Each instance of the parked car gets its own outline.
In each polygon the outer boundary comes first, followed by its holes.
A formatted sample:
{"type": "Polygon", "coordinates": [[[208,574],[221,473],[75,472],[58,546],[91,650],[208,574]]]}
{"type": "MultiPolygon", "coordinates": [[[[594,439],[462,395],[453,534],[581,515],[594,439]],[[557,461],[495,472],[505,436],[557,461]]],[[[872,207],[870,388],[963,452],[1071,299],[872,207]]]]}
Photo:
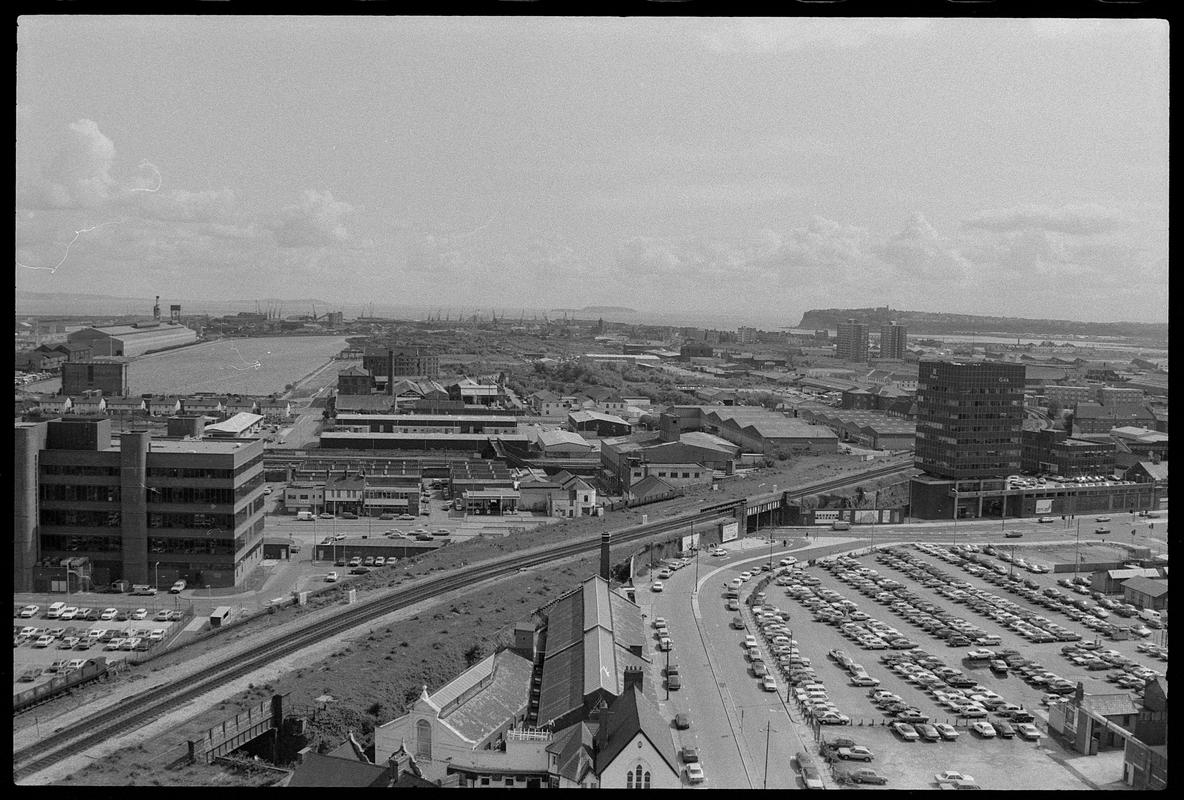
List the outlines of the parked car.
{"type": "Polygon", "coordinates": [[[170,589],[170,593],[178,594],[186,589],[187,583],[184,579],[182,579],[175,582],[170,589]]]}
{"type": "Polygon", "coordinates": [[[937,731],[940,737],[946,741],[953,741],[957,739],[959,735],[958,731],[953,726],[946,723],[935,723],[933,726],[937,731]]]}
{"type": "Polygon", "coordinates": [[[700,760],[699,748],[691,746],[685,746],[680,749],[679,754],[682,761],[687,764],[698,763],[700,760]]]}
{"type": "Polygon", "coordinates": [[[868,747],[857,745],[850,747],[844,747],[838,748],[835,752],[840,760],[856,760],[868,762],[874,759],[874,754],[868,747]]]}
{"type": "Polygon", "coordinates": [[[938,772],[935,776],[935,780],[938,784],[964,782],[973,783],[975,779],[971,776],[962,774],[960,772],[949,770],[938,772]]]}
{"type": "Polygon", "coordinates": [[[675,723],[675,727],[680,730],[685,730],[691,728],[691,719],[687,713],[678,713],[675,717],[674,721],[675,723]]]}
{"type": "Polygon", "coordinates": [[[664,588],[663,582],[659,581],[655,581],[651,587],[651,592],[662,592],[664,588]]]}
{"type": "Polygon", "coordinates": [[[339,577],[337,571],[331,571],[326,574],[325,578],[325,582],[337,582],[339,577]]]}
{"type": "Polygon", "coordinates": [[[982,738],[995,738],[996,732],[990,723],[985,721],[976,721],[970,727],[971,731],[982,738]]]}
{"type": "Polygon", "coordinates": [[[887,784],[887,778],[870,769],[865,768],[852,771],[848,774],[848,778],[856,783],[863,784],[887,784]]]}
{"type": "Polygon", "coordinates": [[[919,735],[911,724],[899,722],[895,722],[890,725],[893,732],[897,734],[902,740],[910,742],[920,739],[919,735]]]}
{"type": "Polygon", "coordinates": [[[705,781],[705,774],[700,763],[696,762],[686,765],[686,770],[687,778],[690,783],[701,783],[705,781]]]}

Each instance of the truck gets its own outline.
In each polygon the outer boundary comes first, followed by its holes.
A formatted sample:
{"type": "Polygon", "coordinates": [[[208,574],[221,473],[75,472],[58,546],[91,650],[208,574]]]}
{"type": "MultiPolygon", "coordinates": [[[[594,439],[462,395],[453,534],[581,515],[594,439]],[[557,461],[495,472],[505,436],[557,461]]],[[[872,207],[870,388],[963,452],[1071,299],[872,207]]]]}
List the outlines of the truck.
{"type": "Polygon", "coordinates": [[[314,520],[314,514],[310,511],[301,511],[296,513],[296,519],[299,521],[310,521],[314,520]]]}

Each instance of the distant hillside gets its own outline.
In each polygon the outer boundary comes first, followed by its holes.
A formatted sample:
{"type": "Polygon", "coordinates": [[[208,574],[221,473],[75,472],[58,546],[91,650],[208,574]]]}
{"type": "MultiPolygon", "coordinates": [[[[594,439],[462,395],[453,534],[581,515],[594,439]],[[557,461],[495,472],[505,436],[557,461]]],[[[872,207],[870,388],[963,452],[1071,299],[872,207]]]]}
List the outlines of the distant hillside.
{"type": "Polygon", "coordinates": [[[601,314],[605,313],[622,314],[639,314],[637,310],[626,307],[612,306],[586,306],[582,308],[562,308],[552,309],[550,313],[594,313],[601,314]]]}
{"type": "Polygon", "coordinates": [[[839,323],[851,319],[863,322],[876,329],[882,324],[894,320],[908,329],[909,335],[990,335],[1065,338],[1075,336],[1134,339],[1167,343],[1168,324],[1125,322],[1106,323],[1064,320],[1015,318],[900,310],[881,307],[857,309],[814,309],[806,312],[797,327],[805,329],[835,329],[839,323]]]}
{"type": "MultiPolygon", "coordinates": [[[[15,294],[15,311],[18,316],[89,316],[134,315],[151,316],[155,297],[120,297],[97,294],[65,293],[44,293],[19,290],[15,294]]],[[[322,310],[330,307],[329,303],[318,299],[278,300],[265,298],[236,300],[217,300],[170,297],[162,294],[160,302],[164,316],[168,316],[170,304],[180,303],[184,314],[218,314],[254,311],[257,303],[265,310],[268,305],[283,306],[288,313],[308,313],[314,304],[322,310]]]]}

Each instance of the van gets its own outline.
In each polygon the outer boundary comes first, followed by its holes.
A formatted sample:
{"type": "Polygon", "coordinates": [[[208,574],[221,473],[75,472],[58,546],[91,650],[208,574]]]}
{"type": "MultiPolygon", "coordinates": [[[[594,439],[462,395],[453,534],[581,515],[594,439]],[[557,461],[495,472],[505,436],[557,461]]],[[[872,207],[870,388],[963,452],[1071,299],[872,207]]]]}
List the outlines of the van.
{"type": "Polygon", "coordinates": [[[1140,619],[1147,620],[1153,620],[1158,622],[1162,622],[1162,614],[1158,611],[1150,609],[1141,609],[1138,615],[1140,619]]]}
{"type": "Polygon", "coordinates": [[[66,607],[66,603],[62,602],[55,602],[49,606],[46,614],[47,618],[56,619],[61,617],[62,613],[66,607]]]}
{"type": "Polygon", "coordinates": [[[296,519],[299,521],[311,521],[315,518],[311,511],[301,511],[296,513],[296,519]]]}
{"type": "Polygon", "coordinates": [[[831,524],[831,529],[837,531],[845,531],[850,530],[850,522],[842,520],[836,520],[831,524]]]}

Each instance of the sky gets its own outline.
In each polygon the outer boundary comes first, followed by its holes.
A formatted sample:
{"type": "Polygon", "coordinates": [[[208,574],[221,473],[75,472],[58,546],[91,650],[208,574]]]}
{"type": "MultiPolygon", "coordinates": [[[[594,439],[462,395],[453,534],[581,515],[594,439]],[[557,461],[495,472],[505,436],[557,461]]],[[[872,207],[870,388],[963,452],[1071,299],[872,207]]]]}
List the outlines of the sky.
{"type": "Polygon", "coordinates": [[[1168,26],[1161,20],[1096,20],[106,16],[61,15],[18,18],[15,287],[19,290],[214,300],[318,297],[332,303],[532,308],[620,305],[651,312],[748,314],[793,325],[810,308],[887,306],[909,310],[1099,321],[1167,321],[1168,26]]]}

